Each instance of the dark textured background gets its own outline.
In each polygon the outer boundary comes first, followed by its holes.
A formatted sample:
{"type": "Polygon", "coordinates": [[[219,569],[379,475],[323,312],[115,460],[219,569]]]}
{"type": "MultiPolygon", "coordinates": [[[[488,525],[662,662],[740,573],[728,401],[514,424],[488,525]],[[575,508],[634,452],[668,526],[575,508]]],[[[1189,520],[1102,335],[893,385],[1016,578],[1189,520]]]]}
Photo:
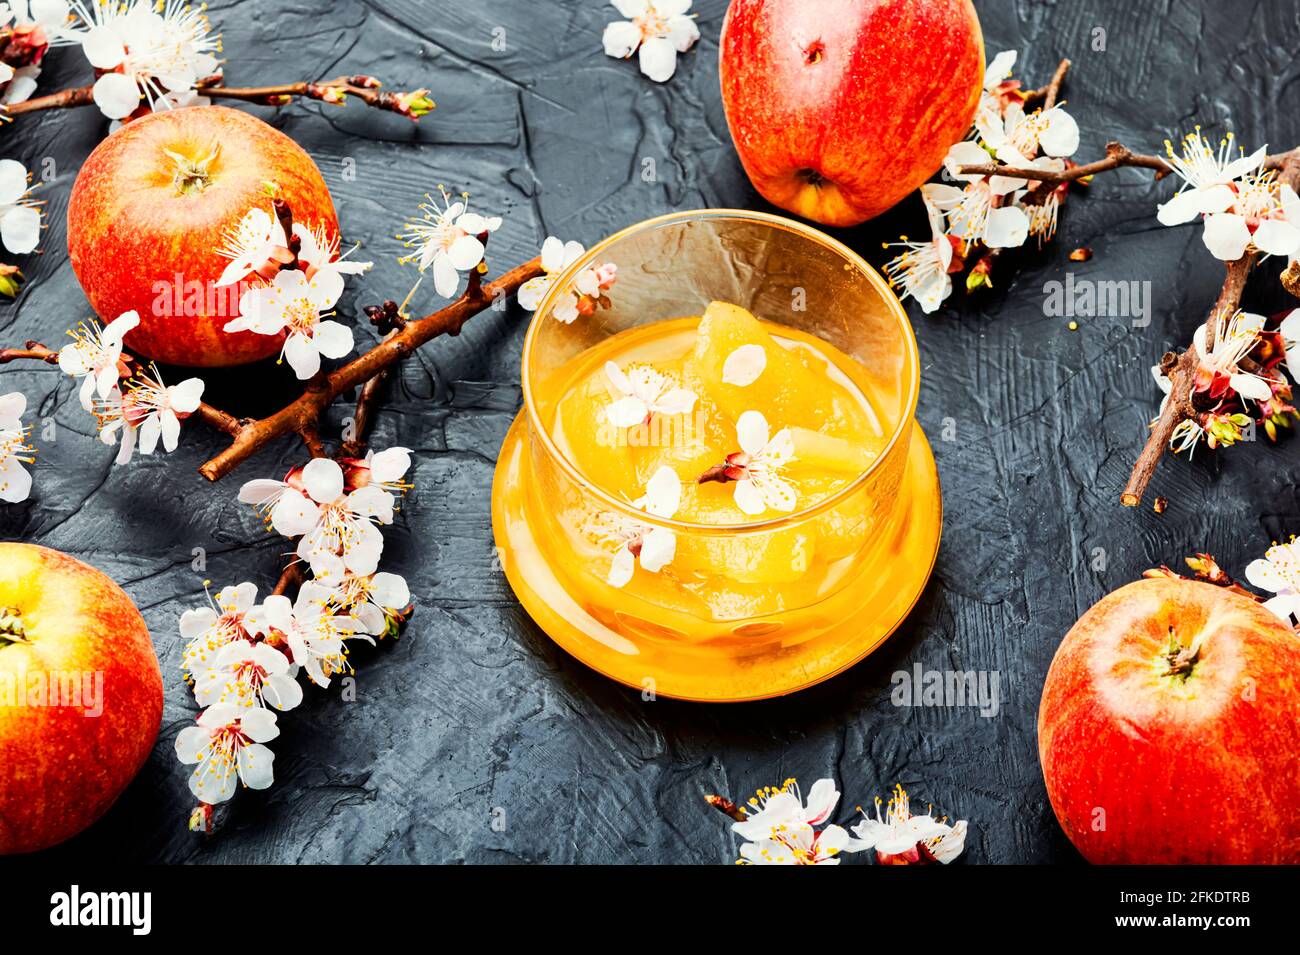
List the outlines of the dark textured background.
{"type": "MultiPolygon", "coordinates": [[[[58,440],[42,444],[32,500],[0,509],[2,536],[67,550],[110,573],[142,607],[163,666],[167,708],[154,757],[104,820],[47,858],[214,862],[731,862],[737,848],[725,822],[699,799],[705,789],[744,796],[760,785],[833,774],[846,795],[840,821],[898,780],[922,803],[971,823],[966,862],[1077,862],[1047,806],[1036,757],[1035,718],[1042,679],[1062,634],[1089,604],[1150,566],[1208,546],[1231,572],[1299,525],[1294,441],[1162,465],[1154,489],[1171,500],[1165,515],[1120,509],[1116,500],[1159,397],[1147,369],[1166,348],[1184,342],[1213,299],[1222,274],[1193,227],[1162,228],[1154,208],[1174,187],[1128,169],[1071,198],[1056,243],[998,274],[995,292],[956,298],[934,317],[912,310],[924,364],[919,418],[934,442],[945,494],[945,530],[938,566],[918,609],[881,652],[835,680],[786,700],[728,707],[645,701],[562,654],[523,614],[494,564],[488,494],[497,449],[520,401],[517,366],[527,318],[515,308],[474,318],[459,340],[438,340],[404,365],[400,384],[379,419],[374,444],[417,448],[416,487],[387,535],[386,566],[409,577],[419,611],[396,647],[361,654],[356,703],[319,690],[282,719],[273,789],[241,794],[221,834],[204,840],[185,831],[191,799],[171,745],[196,708],[179,674],[178,614],[203,600],[201,580],[274,582],[284,548],[234,496],[242,479],[280,475],[302,453],[287,439],[215,487],[194,473],[220,442],[200,427],[186,428],[180,450],[115,468],[76,401],[74,384],[49,366],[3,368],[0,391],[23,389],[37,415],[55,418],[58,440]],[[1004,700],[993,720],[968,709],[896,709],[889,701],[891,672],[925,666],[1000,671],[1004,700]],[[1151,281],[1152,324],[1135,329],[1126,317],[1068,320],[1045,315],[1043,285],[1072,268],[1078,278],[1151,281]],[[1087,244],[1096,254],[1087,264],[1068,263],[1068,250],[1087,244]],[[207,570],[191,569],[192,548],[208,550],[207,570]],[[937,440],[950,417],[953,441],[937,440]]],[[[354,105],[255,109],[313,154],[335,196],[345,233],[377,267],[350,288],[343,312],[406,290],[393,232],[436,183],[472,191],[475,209],[507,217],[488,250],[494,273],[533,255],[547,233],[590,243],[645,216],[704,205],[767,208],[747,183],[731,146],[719,98],[716,57],[724,0],[696,2],[702,40],[662,87],[600,52],[600,31],[617,11],[595,2],[409,2],[313,4],[218,0],[209,11],[225,38],[228,80],[235,86],[370,71],[394,88],[431,87],[439,108],[419,125],[354,105]],[[659,182],[641,181],[642,158],[655,158],[659,182]],[[504,28],[505,52],[491,48],[494,29],[504,28]]],[[[1295,3],[1014,2],[977,2],[989,53],[1016,47],[1026,86],[1044,83],[1061,57],[1074,59],[1066,96],[1083,132],[1079,160],[1097,157],[1110,137],[1149,151],[1199,120],[1213,133],[1232,127],[1244,145],[1286,148],[1300,140],[1300,113],[1280,106],[1299,76],[1300,12],[1295,3]],[[1093,51],[1094,30],[1105,30],[1105,51],[1093,51]]],[[[107,129],[94,109],[26,116],[0,131],[0,152],[37,170],[52,156],[44,253],[19,260],[31,282],[0,314],[5,343],[36,337],[54,345],[87,311],[65,255],[64,211],[78,165],[107,129]]],[[[882,241],[924,231],[917,198],[844,238],[879,265],[882,241]]],[[[41,91],[87,82],[89,71],[79,51],[53,50],[41,91]]],[[[1256,275],[1246,301],[1260,310],[1282,306],[1268,282],[1256,275]]],[[[211,397],[234,390],[244,377],[207,375],[211,397]]]]}

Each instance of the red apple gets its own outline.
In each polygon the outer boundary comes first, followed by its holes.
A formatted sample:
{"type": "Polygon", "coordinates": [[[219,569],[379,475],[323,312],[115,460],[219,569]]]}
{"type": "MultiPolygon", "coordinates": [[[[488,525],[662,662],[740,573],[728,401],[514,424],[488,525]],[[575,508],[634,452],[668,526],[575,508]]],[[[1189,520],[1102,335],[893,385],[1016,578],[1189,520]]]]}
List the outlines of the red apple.
{"type": "Polygon", "coordinates": [[[110,807],[148,758],[159,730],[162,708],[162,684],[159,666],[145,623],[129,597],[103,573],[59,551],[24,543],[0,543],[0,854],[33,851],[56,844],[84,830],[110,807]]]}
{"type": "Polygon", "coordinates": [[[1250,864],[1300,863],[1300,834],[1292,819],[1300,791],[1300,641],[1280,619],[1249,598],[1211,584],[1162,577],[1132,583],[1105,597],[1081,617],[1060,645],[1048,673],[1038,716],[1039,753],[1049,799],[1068,838],[1093,863],[1250,864]]]}
{"type": "Polygon", "coordinates": [[[834,227],[858,224],[893,206],[935,174],[950,146],[967,135],[983,86],[984,54],[980,24],[970,0],[732,0],[719,39],[722,96],[729,128],[744,169],[757,190],[774,205],[834,227]]]}
{"type": "Polygon", "coordinates": [[[208,106],[160,111],[129,122],[105,139],[83,164],[73,187],[66,218],[72,267],[92,307],[105,324],[127,311],[136,310],[142,323],[125,337],[127,349],[161,362],[191,366],[223,366],[251,362],[280,352],[281,337],[222,330],[238,313],[239,285],[219,287],[214,284],[229,261],[218,252],[227,244],[226,236],[254,206],[270,209],[269,182],[291,206],[295,221],[337,235],[338,223],[329,191],[310,155],[285,135],[250,114],[222,107],[208,106]]]}

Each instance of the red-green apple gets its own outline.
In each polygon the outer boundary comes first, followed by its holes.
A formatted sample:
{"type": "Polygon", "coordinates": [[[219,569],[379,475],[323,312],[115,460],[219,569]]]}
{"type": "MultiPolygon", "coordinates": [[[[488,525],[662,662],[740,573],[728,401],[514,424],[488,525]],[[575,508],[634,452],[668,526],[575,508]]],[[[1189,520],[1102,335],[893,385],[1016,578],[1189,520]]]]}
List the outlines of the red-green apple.
{"type": "Polygon", "coordinates": [[[860,223],[892,207],[933,175],[951,145],[964,137],[971,125],[983,85],[984,55],[981,28],[970,0],[733,0],[724,19],[720,41],[720,77],[725,114],[739,157],[753,185],[770,203],[813,220],[838,227],[860,223]]]}
{"type": "Polygon", "coordinates": [[[1214,585],[1182,579],[1154,578],[1131,583],[1104,598],[1083,615],[1063,640],[1049,669],[1038,714],[1039,753],[1049,799],[1068,838],[1093,863],[1174,864],[1300,863],[1300,834],[1291,817],[1300,797],[1300,642],[1289,626],[1254,600],[1214,585]]]}
{"type": "Polygon", "coordinates": [[[162,708],[162,684],[159,666],[145,623],[129,597],[103,573],[61,552],[26,543],[0,543],[0,768],[0,854],[34,851],[61,842],[88,827],[110,807],[148,758],[159,730],[162,708]]]}
{"type": "Polygon", "coordinates": [[[203,106],[160,111],[129,122],[102,141],[82,166],[72,190],[67,217],[69,253],[74,271],[91,305],[104,324],[133,309],[142,321],[125,339],[126,348],[156,361],[191,366],[227,366],[257,360],[280,352],[282,337],[223,331],[223,326],[239,315],[238,300],[244,285],[215,285],[230,260],[221,255],[245,214],[255,207],[271,210],[270,189],[290,204],[295,221],[337,237],[338,225],[332,200],[318,168],[307,153],[287,136],[247,113],[223,107],[203,106]]]}

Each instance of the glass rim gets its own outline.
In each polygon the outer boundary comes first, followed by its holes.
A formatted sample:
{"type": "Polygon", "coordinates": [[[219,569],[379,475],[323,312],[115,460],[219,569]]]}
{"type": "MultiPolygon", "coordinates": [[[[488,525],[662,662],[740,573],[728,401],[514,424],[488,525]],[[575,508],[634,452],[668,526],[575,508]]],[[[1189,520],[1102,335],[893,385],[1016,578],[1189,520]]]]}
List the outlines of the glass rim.
{"type": "Polygon", "coordinates": [[[906,454],[906,448],[898,448],[901,435],[910,431],[919,398],[920,376],[919,353],[914,331],[902,303],[882,275],[854,250],[813,226],[784,216],[750,210],[727,208],[704,208],[674,212],[646,219],[619,230],[596,243],[550,281],[530,323],[521,355],[521,386],[525,411],[531,432],[542,441],[548,455],[574,484],[613,510],[641,524],[696,535],[708,535],[741,532],[771,531],[805,522],[837,507],[863,487],[881,465],[895,454],[906,454]],[[730,218],[748,220],[798,234],[837,253],[871,283],[896,320],[903,337],[906,364],[910,372],[905,407],[879,456],[847,485],[808,507],[770,518],[734,524],[707,524],[655,516],[623,501],[588,479],[556,444],[548,428],[542,423],[531,384],[530,362],[540,327],[548,319],[557,294],[569,287],[577,273],[591,265],[604,251],[622,239],[678,222],[730,218]]]}

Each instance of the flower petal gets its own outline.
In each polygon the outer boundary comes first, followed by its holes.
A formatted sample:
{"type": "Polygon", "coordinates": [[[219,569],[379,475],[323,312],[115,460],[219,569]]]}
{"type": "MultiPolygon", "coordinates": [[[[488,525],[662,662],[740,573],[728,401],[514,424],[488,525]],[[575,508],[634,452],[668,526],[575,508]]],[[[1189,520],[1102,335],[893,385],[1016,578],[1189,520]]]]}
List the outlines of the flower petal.
{"type": "Polygon", "coordinates": [[[767,503],[765,497],[752,480],[742,479],[734,483],[733,498],[738,508],[747,515],[753,516],[761,514],[767,509],[767,503]]]}
{"type": "Polygon", "coordinates": [[[639,560],[642,567],[649,572],[656,573],[672,561],[675,555],[676,539],[673,532],[665,528],[652,528],[643,537],[639,560]]]}
{"type": "Polygon", "coordinates": [[[29,190],[28,174],[26,168],[18,161],[11,159],[1,159],[0,164],[0,206],[8,206],[17,203],[29,190]]]}
{"type": "Polygon", "coordinates": [[[138,107],[141,97],[140,91],[132,77],[119,73],[107,73],[97,80],[93,88],[93,99],[104,115],[111,119],[122,119],[131,114],[138,107]]]}
{"type": "Polygon", "coordinates": [[[607,583],[612,586],[618,588],[624,587],[632,578],[634,572],[636,560],[627,547],[620,547],[613,559],[607,578],[607,583]]]}
{"type": "Polygon", "coordinates": [[[679,508],[682,490],[681,480],[672,468],[666,465],[660,467],[646,484],[646,493],[641,506],[648,512],[660,517],[672,517],[679,508]]]}
{"type": "Polygon", "coordinates": [[[92,66],[98,69],[113,69],[122,63],[126,56],[126,49],[116,30],[109,26],[93,26],[82,36],[81,43],[83,52],[92,66]]]}
{"type": "Polygon", "coordinates": [[[677,50],[669,39],[662,37],[649,37],[642,42],[639,52],[639,63],[641,72],[655,82],[665,82],[673,76],[676,66],[677,50]]]}
{"type": "Polygon", "coordinates": [[[31,206],[22,205],[8,207],[0,217],[0,241],[13,254],[27,254],[36,248],[40,240],[41,215],[38,209],[31,206]]]}
{"type": "Polygon", "coordinates": [[[311,379],[320,369],[321,354],[313,338],[300,334],[292,334],[286,339],[283,351],[284,357],[294,371],[299,380],[311,379]]]}
{"type": "Polygon", "coordinates": [[[482,242],[474,235],[462,235],[454,241],[448,251],[447,255],[453,267],[459,271],[466,271],[475,267],[483,260],[485,248],[482,242]]]}
{"type": "Polygon", "coordinates": [[[650,410],[643,400],[634,396],[627,396],[608,405],[605,410],[607,418],[612,425],[619,428],[631,427],[644,421],[650,410]]]}
{"type": "Polygon", "coordinates": [[[549,276],[540,276],[528,280],[519,288],[516,298],[521,307],[529,311],[535,311],[538,307],[547,290],[550,286],[553,278],[549,276]]]}
{"type": "Polygon", "coordinates": [[[301,475],[303,484],[311,498],[322,504],[332,503],[343,493],[344,477],[342,469],[338,463],[328,458],[314,458],[305,465],[301,475]]]}
{"type": "Polygon", "coordinates": [[[1300,229],[1288,222],[1278,219],[1267,219],[1259,224],[1252,236],[1252,243],[1262,252],[1272,255],[1292,256],[1300,249],[1300,229]]]}
{"type": "Polygon", "coordinates": [[[1215,257],[1225,261],[1234,261],[1242,257],[1251,241],[1251,235],[1247,223],[1242,217],[1232,213],[1217,213],[1206,216],[1202,238],[1206,247],[1215,257]]]}
{"type": "Polygon", "coordinates": [[[1023,210],[1014,206],[1005,206],[990,210],[984,236],[985,243],[991,248],[1000,248],[1017,247],[1023,244],[1028,236],[1029,220],[1023,210]]]}
{"type": "Polygon", "coordinates": [[[320,354],[333,359],[341,358],[353,351],[354,343],[353,329],[338,322],[330,320],[324,320],[317,324],[314,335],[315,344],[320,354]]]}
{"type": "Polygon", "coordinates": [[[759,344],[746,344],[734,349],[723,362],[722,381],[727,384],[741,387],[745,387],[756,381],[765,369],[767,361],[765,349],[759,344]]]}
{"type": "Polygon", "coordinates": [[[768,443],[769,435],[769,426],[761,412],[749,410],[742,413],[737,421],[737,435],[741,450],[748,454],[753,455],[761,453],[768,443]]]}
{"type": "Polygon", "coordinates": [[[603,31],[602,40],[604,51],[608,56],[619,58],[629,58],[641,41],[641,30],[634,24],[627,21],[616,21],[608,24],[603,31]]]}

